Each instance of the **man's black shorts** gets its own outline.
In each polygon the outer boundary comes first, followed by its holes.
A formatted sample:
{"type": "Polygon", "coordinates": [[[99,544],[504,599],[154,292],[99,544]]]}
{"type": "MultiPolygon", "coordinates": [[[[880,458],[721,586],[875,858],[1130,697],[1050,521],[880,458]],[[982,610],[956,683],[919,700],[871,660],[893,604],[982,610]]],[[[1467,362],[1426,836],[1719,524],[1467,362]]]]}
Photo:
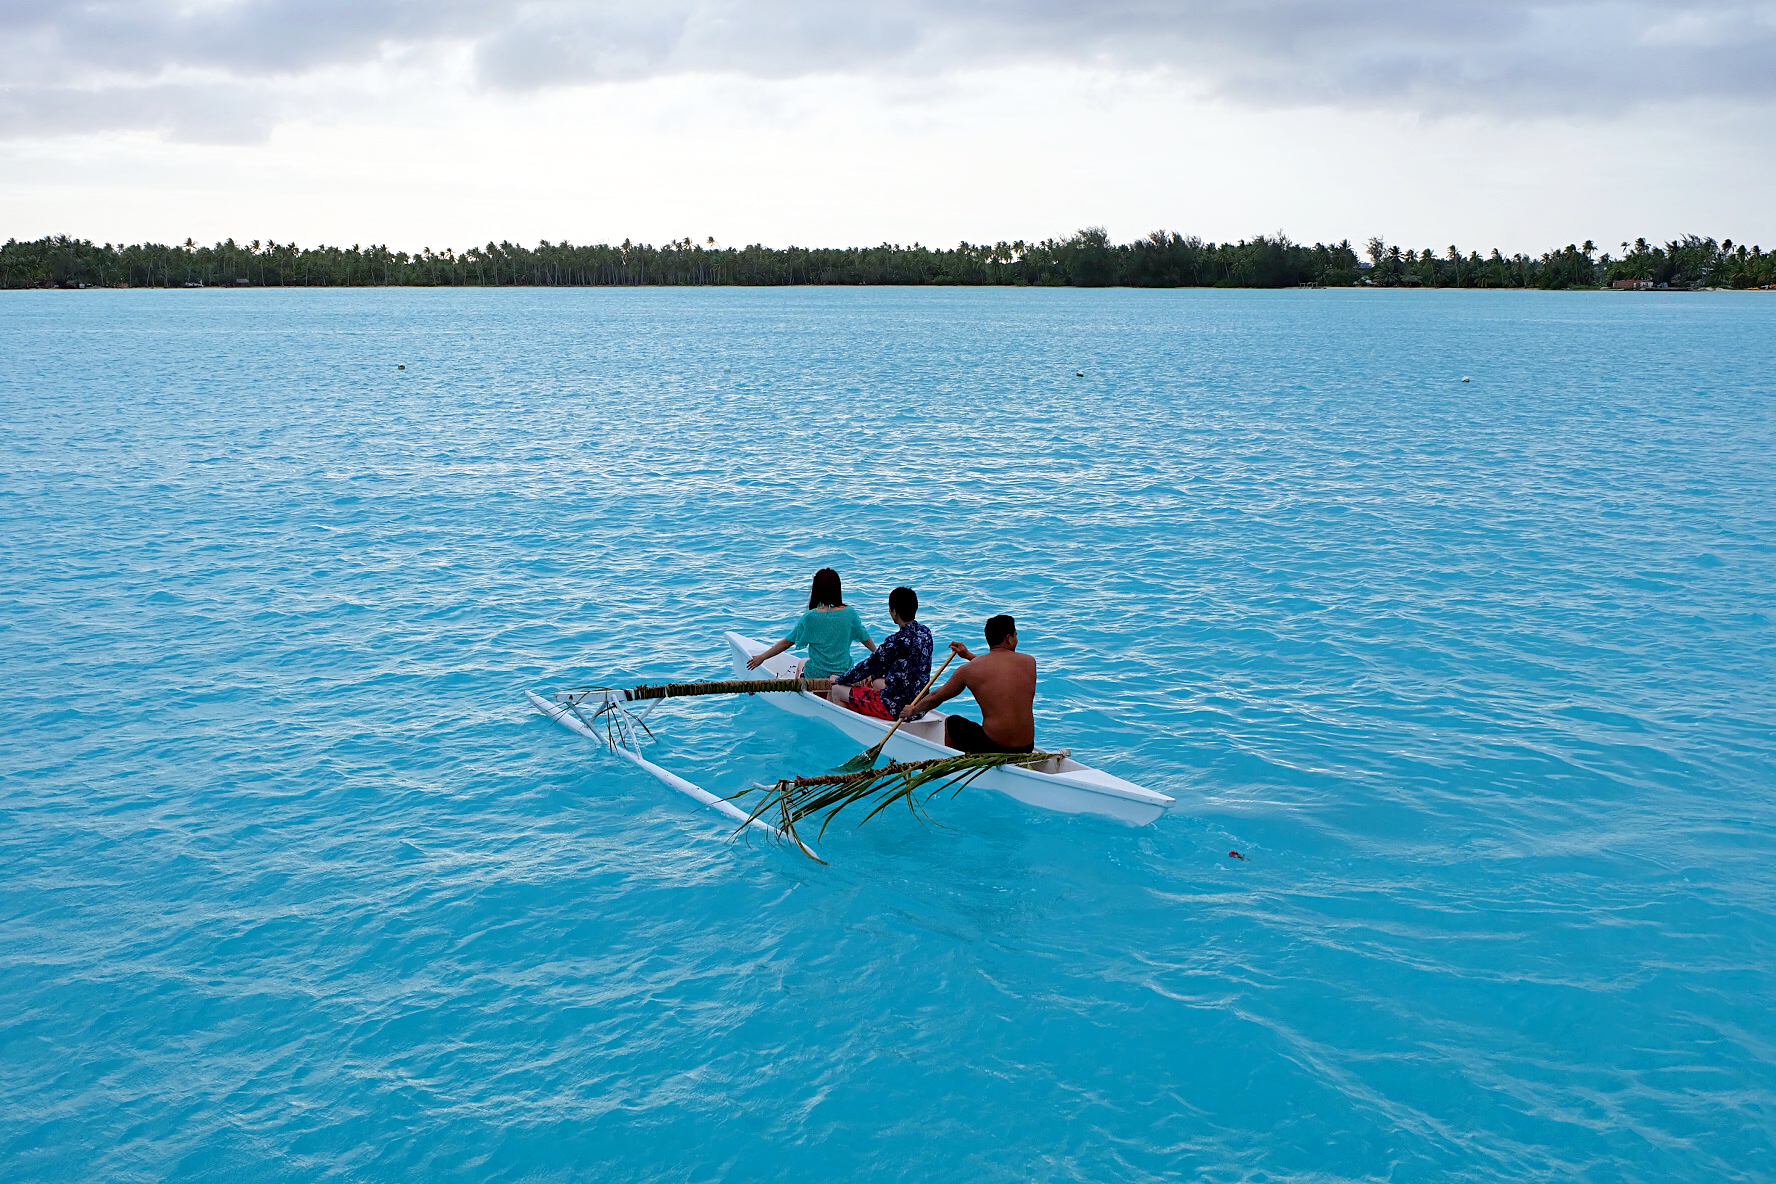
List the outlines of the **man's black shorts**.
{"type": "Polygon", "coordinates": [[[945,744],[966,753],[1029,753],[1035,750],[1033,743],[1016,746],[999,745],[987,735],[981,725],[966,717],[951,715],[946,717],[945,744]]]}

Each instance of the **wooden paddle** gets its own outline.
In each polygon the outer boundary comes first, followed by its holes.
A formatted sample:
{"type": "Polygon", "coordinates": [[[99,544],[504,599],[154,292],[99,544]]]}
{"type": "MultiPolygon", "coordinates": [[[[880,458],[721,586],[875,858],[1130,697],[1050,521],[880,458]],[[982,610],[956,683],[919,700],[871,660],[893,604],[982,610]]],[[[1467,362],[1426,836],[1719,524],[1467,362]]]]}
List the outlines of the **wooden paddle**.
{"type": "MultiPolygon", "coordinates": [[[[901,724],[905,722],[904,718],[897,718],[893,726],[877,745],[867,752],[852,758],[839,768],[838,772],[845,773],[857,772],[872,768],[886,744],[898,730],[901,724]]],[[[942,666],[932,676],[918,696],[911,701],[915,703],[927,693],[957,655],[953,650],[942,666]]]]}

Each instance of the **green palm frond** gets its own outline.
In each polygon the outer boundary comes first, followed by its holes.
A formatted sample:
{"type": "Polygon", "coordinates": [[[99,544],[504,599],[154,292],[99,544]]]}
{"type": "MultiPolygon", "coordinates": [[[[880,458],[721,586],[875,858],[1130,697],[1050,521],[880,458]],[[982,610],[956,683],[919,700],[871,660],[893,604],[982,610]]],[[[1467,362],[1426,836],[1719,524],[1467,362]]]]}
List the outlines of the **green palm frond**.
{"type": "Polygon", "coordinates": [[[797,825],[816,815],[825,815],[816,839],[821,838],[835,817],[845,809],[874,802],[859,822],[860,826],[896,802],[904,802],[917,819],[928,822],[926,803],[945,788],[955,794],[990,769],[1013,765],[1027,767],[1065,758],[1069,753],[1034,752],[1030,753],[974,753],[914,762],[891,762],[883,767],[821,776],[788,778],[734,795],[738,799],[757,792],[763,796],[751,812],[749,822],[763,816],[806,853],[797,825]]]}

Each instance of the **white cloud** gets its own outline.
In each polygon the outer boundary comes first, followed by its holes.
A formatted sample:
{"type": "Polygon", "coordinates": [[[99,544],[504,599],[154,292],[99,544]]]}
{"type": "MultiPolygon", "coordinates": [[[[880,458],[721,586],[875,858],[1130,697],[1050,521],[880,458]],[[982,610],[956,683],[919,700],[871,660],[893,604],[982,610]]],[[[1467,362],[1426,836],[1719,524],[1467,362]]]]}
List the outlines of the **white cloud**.
{"type": "Polygon", "coordinates": [[[768,80],[828,75],[923,76],[1028,63],[1173,71],[1208,90],[1259,106],[1319,105],[1441,114],[1478,111],[1509,115],[1614,114],[1645,104],[1705,97],[1763,105],[1776,96],[1776,5],[1745,0],[1701,0],[1681,6],[1644,0],[836,0],[175,0],[7,0],[0,7],[0,136],[153,127],[180,136],[231,138],[294,116],[278,99],[288,82],[324,72],[465,54],[475,67],[469,83],[498,90],[523,91],[693,73],[725,73],[768,80]]]}
{"type": "Polygon", "coordinates": [[[1381,0],[934,0],[593,3],[586,0],[0,0],[0,235],[71,233],[115,240],[250,237],[445,246],[496,238],[659,239],[681,236],[817,244],[1041,237],[1100,222],[1125,239],[1161,227],[1223,239],[1283,228],[1299,239],[1386,236],[1415,245],[1541,249],[1571,240],[1701,233],[1776,241],[1767,193],[1776,188],[1774,4],[1381,0]]]}
{"type": "Polygon", "coordinates": [[[1748,41],[1752,46],[1767,48],[1776,32],[1776,5],[1758,5],[1737,5],[1725,8],[1685,8],[1647,27],[1641,37],[1642,44],[1654,48],[1698,49],[1706,51],[1720,51],[1748,41]]]}
{"type": "Polygon", "coordinates": [[[452,85],[423,96],[384,96],[367,118],[345,101],[330,119],[287,122],[260,145],[185,145],[138,134],[0,143],[0,235],[72,234],[115,241],[272,237],[279,241],[386,242],[399,249],[469,245],[490,239],[612,241],[714,236],[721,242],[826,245],[1038,238],[1102,223],[1121,241],[1162,227],[1222,240],[1283,229],[1299,240],[1383,237],[1414,247],[1541,250],[1575,241],[1706,233],[1776,246],[1776,224],[1762,195],[1776,186],[1776,160],[1738,149],[1762,124],[1697,103],[1599,125],[1560,119],[1512,123],[1467,116],[1434,121],[1375,111],[1250,109],[1200,95],[1166,73],[1023,66],[948,74],[934,91],[897,79],[836,76],[768,82],[702,75],[471,97],[452,85]]]}

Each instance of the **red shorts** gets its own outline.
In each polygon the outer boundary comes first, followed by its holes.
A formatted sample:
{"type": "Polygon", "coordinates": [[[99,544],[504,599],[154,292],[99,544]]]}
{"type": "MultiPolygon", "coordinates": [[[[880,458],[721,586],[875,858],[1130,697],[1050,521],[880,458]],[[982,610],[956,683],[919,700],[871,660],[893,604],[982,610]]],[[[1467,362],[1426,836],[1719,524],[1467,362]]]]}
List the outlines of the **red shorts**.
{"type": "Polygon", "coordinates": [[[880,690],[866,685],[861,685],[850,688],[847,704],[851,710],[864,715],[891,721],[894,717],[883,700],[880,690]]]}

